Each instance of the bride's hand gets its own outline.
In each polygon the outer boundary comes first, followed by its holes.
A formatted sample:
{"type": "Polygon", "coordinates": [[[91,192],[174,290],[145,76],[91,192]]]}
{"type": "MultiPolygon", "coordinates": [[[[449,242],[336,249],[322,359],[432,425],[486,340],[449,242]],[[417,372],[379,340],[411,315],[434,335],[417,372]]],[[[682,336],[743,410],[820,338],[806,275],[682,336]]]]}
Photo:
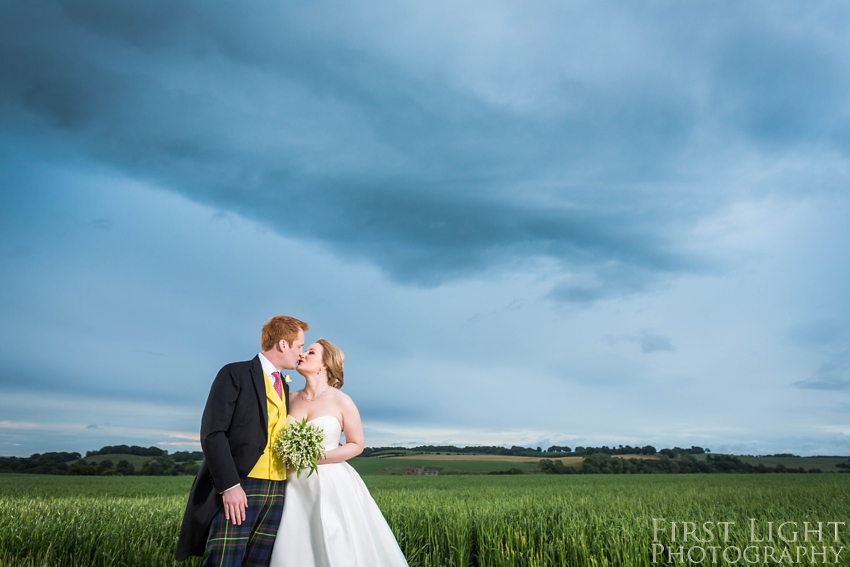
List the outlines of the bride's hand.
{"type": "MultiPolygon", "coordinates": [[[[317,462],[318,465],[328,464],[333,462],[335,461],[328,461],[326,456],[325,458],[319,459],[317,462]]],[[[336,450],[344,446],[341,442],[336,449],[331,450],[331,452],[336,450]]],[[[326,454],[327,456],[327,451],[326,454]]]]}

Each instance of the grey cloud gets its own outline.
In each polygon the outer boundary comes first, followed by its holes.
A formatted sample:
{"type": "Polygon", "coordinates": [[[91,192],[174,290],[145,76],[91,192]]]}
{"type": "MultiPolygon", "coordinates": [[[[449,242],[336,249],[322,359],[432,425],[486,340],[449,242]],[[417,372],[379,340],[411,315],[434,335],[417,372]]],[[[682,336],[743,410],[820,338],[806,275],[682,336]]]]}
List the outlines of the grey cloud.
{"type": "Polygon", "coordinates": [[[156,357],[166,357],[170,355],[168,355],[164,353],[142,349],[134,349],[134,352],[156,357]]]}
{"type": "Polygon", "coordinates": [[[842,351],[833,355],[825,362],[820,367],[812,376],[806,379],[793,383],[796,388],[835,391],[850,390],[850,351],[842,351]]]}
{"type": "Polygon", "coordinates": [[[97,219],[93,219],[82,224],[85,227],[89,227],[105,231],[109,230],[115,225],[110,219],[106,218],[101,218],[97,219]]]}
{"type": "Polygon", "coordinates": [[[846,325],[838,319],[828,318],[797,325],[787,330],[786,335],[790,343],[802,348],[813,349],[826,358],[822,365],[810,377],[793,383],[794,387],[805,389],[838,391],[843,390],[850,390],[850,351],[846,348],[847,329],[846,325]]]}
{"type": "Polygon", "coordinates": [[[399,403],[383,404],[366,401],[359,404],[359,410],[364,420],[381,421],[389,421],[400,423],[419,422],[433,417],[432,412],[428,411],[424,406],[406,406],[399,403]]]}
{"type": "MultiPolygon", "coordinates": [[[[324,230],[338,249],[357,254],[365,243],[371,251],[379,250],[383,259],[390,262],[386,269],[399,280],[435,283],[446,277],[466,273],[513,258],[546,256],[576,267],[595,266],[595,275],[605,277],[609,272],[674,271],[688,267],[695,262],[666,244],[656,235],[645,233],[634,219],[623,213],[581,212],[565,207],[536,207],[491,199],[451,196],[446,194],[394,192],[391,187],[373,188],[365,187],[352,192],[339,193],[334,200],[340,207],[334,216],[327,216],[324,230]],[[602,258],[627,268],[621,269],[600,265],[602,258]]],[[[322,202],[306,207],[306,219],[321,217],[328,204],[322,202]]],[[[623,287],[629,287],[631,282],[626,279],[623,287]]]]}
{"type": "MultiPolygon", "coordinates": [[[[560,279],[552,288],[546,296],[550,299],[566,303],[589,304],[614,297],[621,297],[640,292],[654,285],[672,274],[689,269],[694,271],[698,269],[693,260],[681,259],[679,264],[672,262],[666,265],[658,262],[638,266],[636,262],[609,261],[590,266],[583,270],[576,270],[571,274],[560,279]]],[[[669,261],[675,257],[671,254],[669,261]]]]}
{"type": "Polygon", "coordinates": [[[794,386],[804,389],[823,390],[835,391],[850,390],[850,379],[844,376],[839,376],[827,374],[825,375],[819,372],[807,379],[793,383],[794,386]]]}
{"type": "Polygon", "coordinates": [[[746,33],[741,33],[727,44],[716,70],[719,84],[724,86],[722,95],[718,98],[734,120],[762,143],[785,145],[789,140],[818,139],[830,134],[835,125],[834,118],[841,116],[848,85],[846,77],[831,72],[840,62],[827,46],[820,45],[816,37],[803,37],[783,34],[779,30],[754,26],[746,33]]]}
{"type": "Polygon", "coordinates": [[[824,319],[797,325],[788,329],[786,335],[791,343],[803,347],[819,347],[828,346],[837,342],[845,335],[846,331],[845,325],[839,321],[834,319],[824,319]]]}
{"type": "Polygon", "coordinates": [[[230,222],[233,220],[231,214],[225,211],[217,211],[211,216],[210,221],[215,222],[230,222]]]}
{"type": "Polygon", "coordinates": [[[641,346],[642,352],[647,353],[661,351],[667,351],[671,352],[676,350],[676,348],[669,337],[657,334],[648,330],[644,330],[637,336],[638,342],[641,346]]]}
{"type": "MultiPolygon", "coordinates": [[[[7,392],[25,392],[32,389],[33,384],[41,384],[52,392],[63,396],[76,395],[88,396],[92,399],[103,398],[131,398],[140,402],[150,402],[165,406],[177,403],[195,403],[206,394],[197,392],[197,384],[206,384],[207,376],[202,376],[173,380],[170,374],[165,373],[160,382],[141,372],[124,380],[117,380],[110,371],[92,371],[89,367],[81,368],[75,364],[60,372],[53,372],[45,375],[29,365],[9,363],[5,360],[0,363],[0,388],[7,392]],[[161,387],[167,383],[168,388],[161,387]]],[[[213,370],[208,375],[215,375],[213,370]]]]}
{"type": "Polygon", "coordinates": [[[32,251],[29,247],[21,246],[16,246],[12,250],[5,253],[4,256],[11,259],[28,257],[32,255],[32,251]]]}
{"type": "Polygon", "coordinates": [[[607,336],[603,338],[603,341],[610,346],[614,346],[619,343],[624,342],[639,344],[644,354],[655,352],[674,352],[676,348],[670,337],[656,333],[655,331],[648,329],[644,329],[633,335],[627,335],[607,336]]]}
{"type": "MultiPolygon", "coordinates": [[[[650,54],[662,58],[610,76],[594,76],[592,63],[573,63],[566,33],[555,34],[541,49],[566,63],[541,62],[533,50],[510,53],[523,69],[546,63],[548,71],[523,74],[528,86],[513,82],[506,53],[493,72],[493,91],[534,93],[530,106],[496,101],[448,73],[436,74],[414,55],[400,56],[414,41],[396,38],[388,46],[368,38],[384,36],[379,26],[411,21],[411,13],[389,3],[374,8],[377,23],[337,5],[255,5],[85,2],[5,3],[0,20],[0,124],[25,144],[121,169],[216,208],[263,222],[280,233],[318,240],[341,254],[367,259],[397,281],[431,286],[505,263],[538,257],[552,258],[564,277],[551,289],[551,300],[583,303],[644,291],[670,275],[702,269],[707,260],[688,251],[684,237],[693,224],[727,205],[734,196],[691,173],[693,154],[711,162],[717,147],[701,145],[705,130],[717,131],[724,143],[761,144],[769,138],[783,151],[818,138],[842,147],[837,133],[849,131],[837,112],[847,93],[846,64],[814,25],[794,34],[758,16],[758,7],[722,24],[716,36],[679,37],[682,13],[608,5],[635,32],[657,39],[650,54]],[[694,94],[692,80],[705,84],[704,93],[694,94]]],[[[535,32],[566,16],[529,10],[517,15],[530,40],[535,32]]],[[[589,9],[559,23],[567,26],[602,25],[606,14],[589,9]]],[[[435,32],[416,52],[457,42],[450,27],[435,32]]],[[[697,10],[719,20],[723,9],[703,5],[697,10]]],[[[591,48],[610,48],[606,31],[591,48]]],[[[670,349],[647,339],[645,352],[670,349]]],[[[480,5],[467,8],[508,10],[510,5],[480,5]]],[[[710,164],[713,171],[734,166],[724,161],[710,164]]],[[[448,4],[433,4],[431,11],[454,9],[448,4]]]]}

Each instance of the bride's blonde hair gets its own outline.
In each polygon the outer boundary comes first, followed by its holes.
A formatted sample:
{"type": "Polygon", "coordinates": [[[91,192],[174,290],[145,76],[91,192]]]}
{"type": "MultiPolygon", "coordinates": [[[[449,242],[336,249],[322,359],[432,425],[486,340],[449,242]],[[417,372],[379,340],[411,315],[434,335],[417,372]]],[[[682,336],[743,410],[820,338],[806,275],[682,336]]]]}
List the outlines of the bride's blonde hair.
{"type": "Polygon", "coordinates": [[[333,344],[323,338],[318,338],[317,343],[322,345],[323,351],[322,362],[327,366],[328,384],[335,388],[340,389],[343,384],[343,377],[344,355],[343,351],[333,344]]]}

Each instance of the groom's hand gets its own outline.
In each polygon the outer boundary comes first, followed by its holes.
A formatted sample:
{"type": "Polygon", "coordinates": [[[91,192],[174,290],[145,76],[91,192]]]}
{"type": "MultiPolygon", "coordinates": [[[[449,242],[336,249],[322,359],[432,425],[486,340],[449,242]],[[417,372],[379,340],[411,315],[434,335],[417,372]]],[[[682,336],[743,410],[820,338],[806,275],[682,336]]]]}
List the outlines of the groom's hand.
{"type": "Polygon", "coordinates": [[[235,487],[223,493],[222,496],[224,511],[226,520],[230,521],[237,525],[241,525],[246,516],[246,511],[248,504],[246,494],[240,485],[235,487]]]}

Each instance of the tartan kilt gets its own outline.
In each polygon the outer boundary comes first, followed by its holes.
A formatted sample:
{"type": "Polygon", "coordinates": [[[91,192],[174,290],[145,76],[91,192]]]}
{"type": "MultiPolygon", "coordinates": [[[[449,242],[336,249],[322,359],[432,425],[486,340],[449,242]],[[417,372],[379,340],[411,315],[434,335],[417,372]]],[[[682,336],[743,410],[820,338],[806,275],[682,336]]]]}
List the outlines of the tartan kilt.
{"type": "Polygon", "coordinates": [[[211,523],[206,545],[206,556],[202,567],[269,567],[273,546],[282,514],[285,490],[285,481],[277,481],[247,478],[241,484],[247,496],[248,506],[245,519],[240,526],[226,520],[223,508],[221,508],[211,523]]]}

